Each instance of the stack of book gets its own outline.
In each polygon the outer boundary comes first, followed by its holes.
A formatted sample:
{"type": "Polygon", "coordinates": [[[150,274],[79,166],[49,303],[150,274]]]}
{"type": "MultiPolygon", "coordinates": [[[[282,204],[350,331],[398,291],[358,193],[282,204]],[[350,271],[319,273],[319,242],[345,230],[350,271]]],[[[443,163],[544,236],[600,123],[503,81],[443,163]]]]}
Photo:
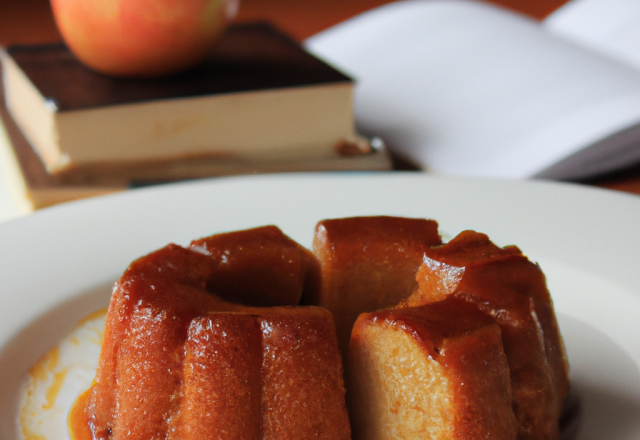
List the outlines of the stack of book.
{"type": "Polygon", "coordinates": [[[159,79],[128,79],[108,77],[90,70],[77,61],[64,45],[16,46],[2,51],[3,89],[0,93],[0,114],[9,142],[2,154],[4,165],[20,204],[29,210],[69,200],[122,190],[132,186],[233,174],[304,171],[383,170],[392,168],[385,146],[358,136],[355,131],[353,109],[353,80],[304,50],[297,43],[268,24],[254,23],[232,26],[217,44],[205,62],[188,72],[159,79]]]}

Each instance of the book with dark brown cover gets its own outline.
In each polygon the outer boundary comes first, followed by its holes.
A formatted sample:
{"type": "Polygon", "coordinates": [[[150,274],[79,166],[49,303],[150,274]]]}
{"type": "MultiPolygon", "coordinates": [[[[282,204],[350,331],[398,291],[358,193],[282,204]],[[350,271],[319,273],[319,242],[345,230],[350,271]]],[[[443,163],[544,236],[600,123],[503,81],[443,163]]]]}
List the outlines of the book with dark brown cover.
{"type": "Polygon", "coordinates": [[[305,51],[299,44],[267,23],[248,23],[231,26],[216,44],[211,53],[200,65],[183,73],[161,78],[139,79],[110,77],[91,70],[78,61],[64,44],[8,47],[7,51],[44,97],[54,103],[59,111],[66,111],[111,105],[124,104],[166,99],[192,97],[258,90],[278,89],[297,86],[327,84],[351,81],[349,77],[305,51]]]}

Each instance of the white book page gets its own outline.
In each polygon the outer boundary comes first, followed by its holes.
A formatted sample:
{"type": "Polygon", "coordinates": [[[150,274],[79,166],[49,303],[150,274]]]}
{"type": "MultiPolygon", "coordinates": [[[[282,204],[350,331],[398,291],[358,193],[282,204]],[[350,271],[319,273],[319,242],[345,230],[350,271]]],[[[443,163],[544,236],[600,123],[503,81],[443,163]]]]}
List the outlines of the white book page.
{"type": "Polygon", "coordinates": [[[546,18],[543,24],[548,30],[582,44],[600,51],[640,69],[640,0],[573,0],[563,6],[546,18]]]}
{"type": "Polygon", "coordinates": [[[481,2],[458,0],[415,0],[389,4],[342,23],[307,40],[306,48],[356,78],[355,107],[358,130],[365,135],[379,135],[396,151],[432,171],[449,174],[520,178],[542,175],[555,178],[577,177],[582,172],[564,164],[561,175],[545,175],[544,171],[587,146],[640,121],[640,76],[635,70],[578,47],[545,31],[537,22],[481,2]]]}

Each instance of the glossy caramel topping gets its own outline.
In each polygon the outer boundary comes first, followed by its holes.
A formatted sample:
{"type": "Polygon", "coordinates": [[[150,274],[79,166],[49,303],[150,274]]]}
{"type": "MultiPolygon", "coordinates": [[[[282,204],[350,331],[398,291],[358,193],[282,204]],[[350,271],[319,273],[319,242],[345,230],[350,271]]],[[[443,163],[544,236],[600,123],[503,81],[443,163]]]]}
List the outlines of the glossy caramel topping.
{"type": "Polygon", "coordinates": [[[408,306],[417,305],[441,300],[456,290],[467,268],[477,264],[486,264],[506,259],[526,259],[518,248],[514,246],[500,248],[491,242],[487,235],[470,231],[463,231],[445,245],[434,247],[426,251],[421,265],[416,276],[419,288],[415,293],[401,304],[408,306]]]}
{"type": "Polygon", "coordinates": [[[436,360],[444,355],[442,342],[447,339],[466,334],[480,327],[493,324],[493,319],[482,312],[474,305],[454,296],[451,296],[442,301],[423,306],[406,308],[395,308],[362,315],[362,318],[372,324],[383,322],[387,325],[392,325],[408,333],[436,360]]]}
{"type": "Polygon", "coordinates": [[[441,243],[437,223],[431,220],[380,216],[376,217],[356,217],[320,221],[316,227],[313,249],[321,264],[322,276],[320,296],[303,295],[303,303],[316,305],[327,308],[333,313],[342,352],[346,354],[352,327],[359,314],[393,306],[410,295],[415,286],[415,275],[421,263],[426,250],[441,243]]]}
{"type": "Polygon", "coordinates": [[[466,230],[461,232],[443,246],[434,246],[428,253],[430,257],[449,266],[466,267],[475,263],[485,262],[505,258],[511,256],[522,256],[520,249],[515,246],[508,246],[501,248],[492,243],[487,235],[470,230],[466,230]]]}
{"type": "Polygon", "coordinates": [[[267,226],[248,230],[219,234],[191,242],[190,248],[207,256],[210,260],[212,271],[206,283],[206,288],[225,300],[245,305],[264,306],[275,306],[285,304],[299,304],[304,290],[306,295],[315,295],[318,287],[319,266],[315,257],[306,249],[285,235],[276,226],[267,226]]]}
{"type": "Polygon", "coordinates": [[[449,243],[429,250],[417,275],[418,289],[401,306],[415,306],[439,301],[448,296],[455,296],[475,305],[479,310],[492,317],[501,328],[505,352],[509,361],[514,399],[514,409],[520,425],[519,439],[556,439],[560,436],[558,425],[564,399],[568,391],[568,367],[549,293],[546,287],[544,275],[538,266],[528,261],[515,247],[499,248],[491,243],[485,235],[466,230],[449,243]]]}

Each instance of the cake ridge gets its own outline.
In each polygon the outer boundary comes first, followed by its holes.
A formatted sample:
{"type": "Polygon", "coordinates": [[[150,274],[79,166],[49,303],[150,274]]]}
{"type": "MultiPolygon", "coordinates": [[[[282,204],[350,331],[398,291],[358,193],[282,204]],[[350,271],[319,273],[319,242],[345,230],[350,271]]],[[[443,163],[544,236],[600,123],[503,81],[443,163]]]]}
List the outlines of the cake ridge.
{"type": "Polygon", "coordinates": [[[491,243],[486,235],[469,231],[465,231],[450,242],[427,251],[429,259],[443,262],[443,267],[433,264],[423,264],[416,275],[418,288],[401,306],[413,306],[441,301],[443,297],[454,296],[474,304],[487,315],[493,317],[502,330],[503,343],[511,371],[514,407],[520,426],[519,439],[560,439],[560,432],[558,423],[568,389],[568,366],[565,353],[544,275],[537,264],[531,262],[515,247],[499,248],[491,243]],[[447,293],[436,289],[439,278],[447,276],[447,266],[452,264],[464,268],[459,278],[447,293]],[[469,248],[465,250],[465,242],[471,242],[469,248]]]}
{"type": "MultiPolygon", "coordinates": [[[[70,422],[77,440],[105,440],[161,438],[171,439],[222,438],[315,438],[343,440],[350,438],[350,428],[344,400],[345,392],[340,358],[332,317],[328,311],[312,306],[296,307],[314,262],[309,252],[272,227],[228,233],[223,241],[233,248],[239,236],[246,251],[232,262],[235,268],[249,268],[255,273],[264,273],[267,284],[276,278],[276,286],[284,286],[279,297],[271,295],[267,301],[280,303],[277,307],[260,307],[262,292],[273,293],[269,286],[257,292],[237,291],[249,305],[228,302],[211,291],[211,282],[222,272],[214,253],[205,253],[171,244],[134,261],[116,284],[107,314],[104,343],[94,384],[78,401],[72,412],[83,423],[70,422]],[[267,371],[263,347],[269,335],[263,334],[260,322],[271,322],[274,331],[294,345],[306,346],[305,352],[322,349],[322,357],[332,358],[330,363],[313,362],[300,370],[289,366],[282,390],[287,390],[287,381],[297,381],[297,388],[288,390],[289,402],[299,412],[312,408],[322,418],[296,418],[279,406],[262,411],[264,394],[274,387],[262,381],[267,371]],[[246,372],[234,364],[224,367],[226,360],[212,362],[213,353],[203,357],[214,340],[235,359],[245,359],[248,355],[234,344],[224,345],[233,333],[238,340],[261,340],[256,360],[246,372]],[[200,369],[229,378],[250,374],[254,384],[252,391],[225,388],[227,379],[208,384],[215,390],[211,394],[197,392],[205,386],[198,381],[200,369]],[[232,414],[223,417],[228,401],[253,401],[253,419],[260,422],[252,427],[241,419],[231,422],[232,414]],[[255,265],[267,265],[269,258],[257,257],[253,250],[266,242],[270,247],[268,255],[281,255],[287,263],[274,273],[255,265]],[[296,379],[300,371],[315,372],[304,380],[296,379]],[[215,331],[214,320],[227,330],[215,331]],[[212,419],[209,414],[215,410],[220,416],[212,419]],[[243,321],[246,328],[240,332],[236,331],[243,321]],[[209,340],[207,344],[196,346],[204,338],[209,340]],[[312,400],[312,384],[318,395],[312,400]],[[310,397],[305,403],[296,398],[310,397]],[[223,400],[210,400],[214,394],[223,400]]],[[[289,357],[296,356],[284,345],[279,351],[289,357]]],[[[278,405],[287,404],[282,398],[278,405]]],[[[234,408],[247,407],[239,404],[234,408]]]]}

